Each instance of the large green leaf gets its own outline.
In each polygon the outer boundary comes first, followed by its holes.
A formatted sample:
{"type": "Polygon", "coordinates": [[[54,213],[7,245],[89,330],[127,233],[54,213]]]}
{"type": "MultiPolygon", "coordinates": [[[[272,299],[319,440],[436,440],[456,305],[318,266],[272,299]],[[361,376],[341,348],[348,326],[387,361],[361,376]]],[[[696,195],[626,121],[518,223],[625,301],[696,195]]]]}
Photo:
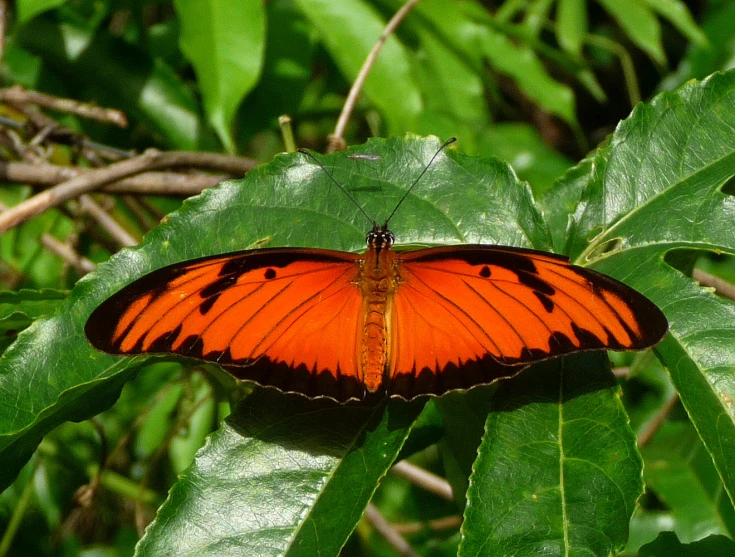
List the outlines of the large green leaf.
{"type": "Polygon", "coordinates": [[[101,104],[121,109],[149,125],[155,133],[160,135],[167,146],[183,149],[194,149],[212,146],[215,141],[200,118],[196,101],[190,91],[169,66],[159,60],[154,60],[142,51],[120,39],[113,37],[103,29],[94,30],[79,24],[53,22],[40,16],[18,30],[17,39],[22,46],[43,59],[47,70],[61,73],[70,89],[83,88],[82,96],[101,104]],[[80,75],[86,76],[84,80],[79,80],[80,75]]]}
{"type": "MultiPolygon", "coordinates": [[[[573,258],[629,283],[662,307],[669,320],[672,332],[656,350],[671,376],[684,405],[714,461],[732,500],[735,494],[735,413],[731,402],[735,399],[735,304],[714,295],[664,262],[664,254],[678,248],[735,253],[735,200],[720,190],[735,172],[735,71],[713,76],[702,82],[691,82],[676,92],[660,94],[649,104],[640,105],[588,162],[585,173],[589,178],[580,198],[566,245],[573,258]]],[[[555,187],[564,189],[564,182],[555,187]]]]}
{"type": "Polygon", "coordinates": [[[196,72],[208,118],[226,148],[234,150],[230,128],[237,108],[244,97],[254,86],[259,78],[263,62],[265,31],[265,21],[264,8],[260,0],[232,2],[228,0],[211,0],[204,2],[197,0],[176,0],[174,4],[181,24],[180,44],[182,50],[192,64],[196,72]]]}
{"type": "Polygon", "coordinates": [[[298,395],[287,395],[265,388],[257,395],[246,399],[200,452],[193,467],[177,483],[138,547],[137,555],[177,555],[217,556],[235,551],[247,555],[337,555],[360,518],[380,479],[392,464],[423,404],[395,400],[375,406],[354,405],[343,406],[327,400],[308,400],[298,395]]]}
{"type": "Polygon", "coordinates": [[[486,430],[470,480],[460,556],[505,555],[532,556],[546,553],[560,555],[610,555],[627,541],[628,523],[637,499],[643,491],[641,458],[636,449],[635,439],[604,355],[586,354],[540,365],[523,372],[513,381],[506,382],[499,387],[486,422],[486,430]]]}
{"type": "Polygon", "coordinates": [[[651,442],[642,450],[645,462],[645,483],[668,508],[672,515],[674,530],[682,542],[692,542],[713,534],[733,535],[735,531],[735,512],[709,456],[691,424],[684,422],[670,422],[663,425],[651,442]]]}

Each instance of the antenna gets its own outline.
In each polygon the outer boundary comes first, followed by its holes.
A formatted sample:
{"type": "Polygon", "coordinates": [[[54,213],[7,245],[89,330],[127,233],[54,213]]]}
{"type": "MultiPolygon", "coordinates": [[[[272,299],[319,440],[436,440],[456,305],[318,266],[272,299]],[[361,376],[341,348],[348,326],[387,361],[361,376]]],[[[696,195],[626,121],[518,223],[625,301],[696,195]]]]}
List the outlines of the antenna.
{"type": "Polygon", "coordinates": [[[394,209],[390,216],[386,219],[384,227],[387,228],[388,223],[396,213],[398,209],[419,181],[427,171],[439,154],[448,146],[457,141],[457,137],[452,137],[443,143],[423,170],[407,190],[394,209]]]}
{"type": "MultiPolygon", "coordinates": [[[[370,217],[361,205],[357,201],[350,192],[345,189],[310,151],[302,148],[297,151],[307,156],[315,162],[325,173],[329,178],[355,205],[376,230],[378,227],[376,221],[370,217]]],[[[386,220],[383,228],[387,228],[387,224],[410,193],[432,164],[438,155],[448,146],[457,141],[457,137],[452,137],[443,143],[433,156],[426,166],[403,195],[390,215],[386,220]]],[[[365,155],[355,154],[349,156],[354,159],[377,160],[383,158],[377,155],[365,155]]]]}
{"type": "Polygon", "coordinates": [[[347,191],[333,176],[313,154],[307,150],[302,148],[303,149],[298,149],[298,152],[307,156],[313,160],[325,173],[334,184],[353,202],[372,225],[376,228],[376,223],[367,213],[364,209],[355,199],[350,192],[347,191]]]}

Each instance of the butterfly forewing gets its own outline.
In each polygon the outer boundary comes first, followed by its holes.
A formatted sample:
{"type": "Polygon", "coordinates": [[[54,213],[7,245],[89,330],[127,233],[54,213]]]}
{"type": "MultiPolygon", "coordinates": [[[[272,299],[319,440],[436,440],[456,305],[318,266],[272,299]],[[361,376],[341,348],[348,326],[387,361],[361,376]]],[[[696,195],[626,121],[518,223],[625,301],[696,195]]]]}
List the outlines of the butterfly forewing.
{"type": "Polygon", "coordinates": [[[173,353],[221,364],[238,377],[316,396],[321,394],[341,399],[361,395],[356,363],[362,318],[362,301],[355,283],[358,267],[356,254],[323,250],[276,249],[247,251],[191,261],[157,270],[131,284],[104,302],[89,318],[85,331],[92,344],[103,351],[118,354],[173,353]],[[352,331],[344,323],[353,323],[352,331]]]}
{"type": "Polygon", "coordinates": [[[404,395],[422,392],[440,392],[513,374],[521,366],[551,357],[578,351],[597,349],[637,350],[656,344],[666,332],[668,324],[661,311],[645,297],[622,283],[594,271],[569,264],[566,258],[532,250],[499,246],[474,246],[466,245],[399,253],[400,287],[395,294],[391,315],[395,341],[391,346],[391,390],[404,395]]]}

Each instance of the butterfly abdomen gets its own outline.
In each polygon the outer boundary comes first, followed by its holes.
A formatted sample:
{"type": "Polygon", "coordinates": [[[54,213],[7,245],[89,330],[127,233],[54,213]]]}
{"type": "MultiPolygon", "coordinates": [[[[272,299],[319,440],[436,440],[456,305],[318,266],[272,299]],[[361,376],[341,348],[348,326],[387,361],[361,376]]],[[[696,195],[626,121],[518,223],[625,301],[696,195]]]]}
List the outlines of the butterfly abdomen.
{"type": "Polygon", "coordinates": [[[360,370],[366,390],[372,393],[380,389],[386,372],[386,366],[388,359],[388,344],[387,317],[390,302],[397,285],[397,271],[395,267],[395,253],[389,249],[376,250],[372,247],[366,254],[358,279],[359,284],[363,292],[364,321],[360,349],[360,370]]]}

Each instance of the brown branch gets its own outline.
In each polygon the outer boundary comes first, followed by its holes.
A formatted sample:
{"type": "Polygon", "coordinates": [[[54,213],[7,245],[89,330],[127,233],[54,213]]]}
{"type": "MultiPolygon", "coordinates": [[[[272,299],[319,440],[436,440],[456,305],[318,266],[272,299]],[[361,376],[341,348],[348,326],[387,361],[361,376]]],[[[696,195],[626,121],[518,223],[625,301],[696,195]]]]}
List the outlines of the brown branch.
{"type": "Polygon", "coordinates": [[[402,535],[414,535],[428,530],[435,532],[458,529],[461,525],[463,520],[461,516],[457,515],[444,517],[430,520],[423,522],[399,523],[393,523],[392,526],[395,531],[402,535]]]}
{"type": "Polygon", "coordinates": [[[659,429],[678,402],[679,398],[675,392],[664,404],[662,408],[658,412],[652,419],[644,430],[638,437],[638,448],[644,448],[659,429]]]}
{"type": "Polygon", "coordinates": [[[85,118],[113,124],[123,128],[127,127],[128,123],[126,116],[123,112],[115,109],[104,108],[70,99],[61,98],[43,93],[26,89],[18,85],[0,90],[0,102],[6,102],[14,104],[31,104],[60,112],[69,113],[85,118]]]}
{"type": "Polygon", "coordinates": [[[391,469],[394,474],[410,481],[416,485],[448,501],[454,501],[454,498],[451,486],[445,479],[438,476],[406,461],[402,461],[395,464],[391,469]]]}
{"type": "Polygon", "coordinates": [[[373,503],[369,503],[365,513],[366,518],[379,534],[383,536],[388,543],[401,555],[407,557],[418,557],[418,555],[411,546],[391,525],[383,516],[373,503]]]}
{"type": "MultiPolygon", "coordinates": [[[[170,172],[145,172],[136,176],[120,180],[102,187],[101,191],[111,193],[141,195],[173,195],[185,197],[199,194],[205,189],[216,185],[221,181],[232,178],[234,174],[219,174],[215,175],[201,174],[185,174],[170,172]]],[[[41,186],[53,186],[77,176],[91,172],[91,169],[79,167],[61,166],[49,164],[34,164],[23,162],[6,162],[0,161],[0,181],[41,186]]]]}
{"type": "Polygon", "coordinates": [[[203,168],[215,167],[221,169],[223,165],[232,164],[233,169],[238,166],[242,168],[244,159],[211,153],[171,152],[163,153],[150,149],[140,156],[112,164],[106,167],[93,170],[70,179],[50,189],[36,195],[0,214],[0,233],[5,231],[30,218],[66,201],[100,188],[115,181],[149,170],[164,168],[196,166],[203,168]]]}
{"type": "Polygon", "coordinates": [[[48,249],[61,258],[78,272],[82,276],[96,269],[96,265],[91,261],[80,255],[68,245],[58,240],[50,234],[44,233],[41,237],[41,243],[48,249]]]}
{"type": "Polygon", "coordinates": [[[724,297],[735,300],[735,285],[728,282],[703,271],[699,269],[694,269],[692,276],[699,284],[708,287],[714,288],[717,293],[724,297]]]}
{"type": "Polygon", "coordinates": [[[344,149],[346,145],[343,136],[346,127],[364,83],[378,56],[383,46],[389,37],[403,20],[409,12],[420,0],[408,0],[396,13],[388,23],[368,55],[351,88],[335,127],[333,134],[329,136],[327,151],[329,153],[344,149]]]}
{"type": "Polygon", "coordinates": [[[80,198],[80,205],[81,211],[89,216],[110,235],[117,244],[122,247],[128,247],[136,245],[139,243],[136,239],[106,212],[88,195],[82,195],[80,198]]]}

